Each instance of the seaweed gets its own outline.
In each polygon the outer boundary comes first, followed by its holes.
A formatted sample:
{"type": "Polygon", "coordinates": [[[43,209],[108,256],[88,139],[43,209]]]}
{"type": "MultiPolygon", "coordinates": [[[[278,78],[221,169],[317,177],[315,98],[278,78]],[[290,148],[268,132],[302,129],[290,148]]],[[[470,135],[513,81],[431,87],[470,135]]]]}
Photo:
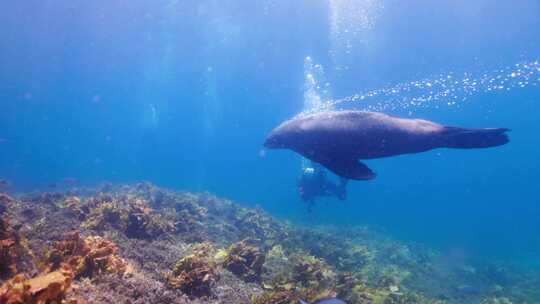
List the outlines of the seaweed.
{"type": "Polygon", "coordinates": [[[196,254],[192,254],[178,260],[173,269],[172,273],[167,276],[168,283],[172,288],[179,289],[183,292],[191,296],[199,297],[212,295],[211,288],[215,282],[220,278],[216,268],[216,265],[207,259],[196,254]]]}
{"type": "Polygon", "coordinates": [[[247,282],[256,282],[260,281],[260,277],[263,269],[263,265],[265,261],[265,254],[257,247],[248,245],[248,241],[245,240],[234,244],[229,249],[228,255],[223,263],[224,267],[247,282]]]}
{"type": "Polygon", "coordinates": [[[259,296],[253,297],[252,304],[294,304],[298,303],[299,299],[293,292],[289,291],[274,291],[270,292],[266,292],[259,296]]]}
{"type": "Polygon", "coordinates": [[[80,278],[85,277],[92,278],[103,273],[111,273],[121,275],[125,273],[128,268],[128,263],[117,255],[116,256],[117,247],[114,243],[98,236],[90,236],[82,239],[78,230],[65,234],[65,239],[56,243],[48,256],[49,265],[50,270],[55,270],[61,267],[61,265],[67,264],[71,266],[74,272],[75,278],[80,278]]]}
{"type": "Polygon", "coordinates": [[[81,226],[82,228],[103,231],[110,229],[114,229],[120,231],[130,238],[150,239],[158,237],[175,231],[173,224],[165,220],[157,213],[147,205],[146,201],[137,197],[126,196],[116,199],[106,195],[105,199],[98,202],[92,202],[97,206],[88,216],[86,220],[81,226]]]}
{"type": "Polygon", "coordinates": [[[18,264],[28,251],[26,240],[11,226],[9,218],[6,216],[0,216],[0,279],[5,279],[17,273],[18,269],[18,264]]]}
{"type": "Polygon", "coordinates": [[[296,303],[300,299],[312,302],[322,298],[336,296],[352,304],[423,304],[472,302],[486,304],[532,303],[540,297],[538,290],[540,274],[531,269],[527,272],[499,263],[488,265],[466,263],[455,269],[442,269],[436,252],[411,244],[405,244],[362,227],[335,228],[331,227],[301,227],[276,220],[260,209],[250,209],[207,193],[177,192],[160,188],[147,182],[134,185],[105,185],[97,190],[89,188],[74,188],[64,193],[44,193],[13,197],[0,193],[0,271],[2,283],[0,304],[4,301],[36,303],[37,292],[46,296],[43,303],[78,301],[132,303],[237,303],[245,304],[296,303]],[[456,290],[456,286],[480,286],[480,294],[472,295],[456,290]],[[70,271],[63,279],[73,280],[72,287],[60,283],[60,273],[70,271]]]}
{"type": "MultiPolygon", "coordinates": [[[[31,279],[27,279],[24,275],[20,274],[3,284],[0,288],[0,303],[15,304],[43,304],[64,303],[65,297],[73,279],[73,273],[69,265],[64,264],[56,271],[45,273],[31,279]]],[[[69,301],[69,303],[76,303],[76,301],[69,301]]]]}

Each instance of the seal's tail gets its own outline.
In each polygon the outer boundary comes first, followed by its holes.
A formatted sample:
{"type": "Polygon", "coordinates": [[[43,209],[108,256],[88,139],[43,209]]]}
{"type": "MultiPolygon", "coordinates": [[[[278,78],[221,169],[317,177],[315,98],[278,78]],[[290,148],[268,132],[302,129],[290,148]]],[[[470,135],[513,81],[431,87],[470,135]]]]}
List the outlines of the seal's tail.
{"type": "Polygon", "coordinates": [[[444,146],[450,148],[470,149],[475,148],[488,148],[503,145],[509,142],[509,138],[506,132],[510,131],[506,128],[495,128],[475,129],[471,129],[455,127],[445,127],[444,134],[444,146]]]}

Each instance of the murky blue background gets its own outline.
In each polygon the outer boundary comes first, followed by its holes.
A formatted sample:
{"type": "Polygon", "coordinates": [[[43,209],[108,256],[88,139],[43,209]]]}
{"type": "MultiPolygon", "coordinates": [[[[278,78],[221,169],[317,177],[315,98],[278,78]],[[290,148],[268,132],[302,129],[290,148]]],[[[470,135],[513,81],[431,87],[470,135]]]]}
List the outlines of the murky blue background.
{"type": "Polygon", "coordinates": [[[406,241],[421,242],[449,251],[457,250],[476,258],[503,258],[520,263],[540,263],[540,188],[540,85],[540,2],[532,0],[506,1],[398,1],[394,0],[266,1],[3,1],[0,5],[0,176],[13,182],[13,191],[49,190],[48,185],[73,177],[83,185],[94,185],[105,181],[128,182],[146,180],[175,189],[212,192],[252,206],[259,205],[276,216],[309,224],[372,225],[406,241]],[[350,197],[346,203],[330,200],[322,201],[309,216],[294,190],[300,167],[300,158],[290,151],[271,151],[260,157],[263,139],[273,126],[303,110],[307,55],[325,70],[315,75],[322,88],[316,92],[338,99],[375,92],[379,94],[350,102],[337,102],[337,108],[378,109],[392,114],[425,118],[448,124],[472,127],[511,127],[511,144],[496,149],[467,151],[443,150],[366,162],[379,176],[372,182],[350,182],[350,197]],[[418,96],[434,96],[450,88],[448,97],[418,101],[418,96]],[[409,93],[392,93],[392,88],[410,88],[409,93]],[[446,88],[430,85],[444,81],[446,88]]]}

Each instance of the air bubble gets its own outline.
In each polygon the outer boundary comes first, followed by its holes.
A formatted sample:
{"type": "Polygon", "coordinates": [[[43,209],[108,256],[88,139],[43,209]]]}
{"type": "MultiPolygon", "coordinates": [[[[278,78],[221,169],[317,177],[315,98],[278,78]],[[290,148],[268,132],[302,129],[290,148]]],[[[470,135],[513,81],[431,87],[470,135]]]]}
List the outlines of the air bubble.
{"type": "Polygon", "coordinates": [[[369,91],[341,99],[329,101],[334,106],[345,106],[345,103],[361,102],[360,106],[356,104],[349,105],[375,111],[383,111],[387,109],[431,107],[438,108],[442,105],[459,107],[459,102],[464,102],[472,95],[477,93],[497,91],[509,91],[516,88],[524,88],[531,85],[536,87],[540,82],[540,68],[537,60],[533,63],[518,64],[486,73],[481,73],[476,76],[472,73],[465,73],[461,76],[455,74],[439,75],[435,78],[408,82],[389,87],[369,91]]]}

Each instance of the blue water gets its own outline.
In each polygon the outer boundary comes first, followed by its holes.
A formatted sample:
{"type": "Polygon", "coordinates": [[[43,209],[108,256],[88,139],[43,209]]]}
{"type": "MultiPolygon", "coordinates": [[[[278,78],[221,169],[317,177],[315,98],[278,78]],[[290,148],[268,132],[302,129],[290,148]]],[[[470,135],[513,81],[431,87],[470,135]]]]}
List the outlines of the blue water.
{"type": "Polygon", "coordinates": [[[406,241],[423,243],[445,251],[460,250],[475,258],[504,259],[521,264],[540,263],[540,204],[538,183],[540,175],[540,2],[533,0],[507,1],[394,1],[390,0],[268,1],[60,1],[43,0],[37,1],[3,1],[0,5],[0,177],[11,181],[13,191],[47,190],[67,178],[76,179],[81,185],[148,180],[168,188],[216,193],[249,206],[260,206],[277,217],[306,224],[369,225],[406,241]],[[289,151],[269,151],[264,158],[260,153],[265,136],[273,127],[303,110],[306,77],[305,62],[307,56],[321,66],[316,94],[333,97],[335,107],[377,110],[401,116],[419,117],[447,124],[471,127],[511,127],[511,144],[493,149],[467,151],[443,150],[366,162],[379,176],[372,182],[350,182],[347,202],[328,199],[318,204],[311,215],[296,194],[295,185],[301,169],[300,157],[289,151]]]}

